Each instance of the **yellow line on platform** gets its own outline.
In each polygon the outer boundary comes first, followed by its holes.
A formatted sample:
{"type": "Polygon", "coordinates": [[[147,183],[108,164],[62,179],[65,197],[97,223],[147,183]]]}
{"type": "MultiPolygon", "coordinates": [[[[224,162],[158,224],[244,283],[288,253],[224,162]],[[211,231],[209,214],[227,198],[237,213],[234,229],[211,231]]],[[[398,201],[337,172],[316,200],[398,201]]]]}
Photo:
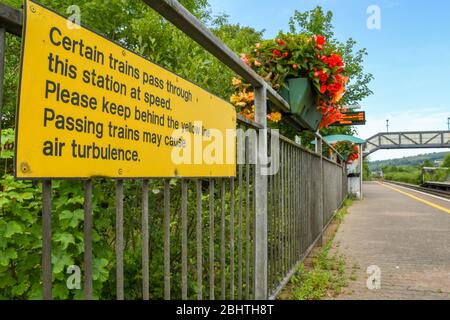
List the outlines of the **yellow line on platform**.
{"type": "Polygon", "coordinates": [[[435,204],[431,202],[420,198],[413,195],[409,193],[398,189],[379,182],[377,182],[381,185],[387,188],[391,189],[407,196],[413,199],[423,203],[434,208],[444,212],[450,214],[450,209],[448,209],[439,205],[435,204]]]}

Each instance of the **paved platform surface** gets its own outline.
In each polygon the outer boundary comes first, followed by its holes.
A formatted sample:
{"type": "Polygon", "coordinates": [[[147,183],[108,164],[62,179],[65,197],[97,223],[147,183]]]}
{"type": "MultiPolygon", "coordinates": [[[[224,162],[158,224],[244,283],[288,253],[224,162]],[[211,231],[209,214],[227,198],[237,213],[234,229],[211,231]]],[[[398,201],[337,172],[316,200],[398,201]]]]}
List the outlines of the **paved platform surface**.
{"type": "Polygon", "coordinates": [[[339,229],[335,239],[336,250],[347,258],[347,267],[356,277],[355,281],[350,280],[349,285],[337,299],[401,299],[450,299],[450,213],[450,202],[428,196],[392,185],[391,187],[374,182],[364,184],[364,200],[355,202],[339,229]],[[367,285],[367,280],[369,276],[366,272],[368,267],[373,265],[378,266],[381,272],[381,287],[377,290],[368,290],[367,285]],[[428,203],[424,203],[417,199],[422,199],[428,203]]]}

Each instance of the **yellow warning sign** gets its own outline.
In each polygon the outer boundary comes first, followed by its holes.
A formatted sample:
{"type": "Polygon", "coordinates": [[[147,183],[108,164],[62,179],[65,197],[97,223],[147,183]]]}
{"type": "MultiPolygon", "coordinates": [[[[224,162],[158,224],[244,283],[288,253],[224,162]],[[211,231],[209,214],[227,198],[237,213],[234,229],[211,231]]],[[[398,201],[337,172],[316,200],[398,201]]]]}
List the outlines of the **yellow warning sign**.
{"type": "Polygon", "coordinates": [[[73,24],[62,16],[33,1],[26,0],[24,14],[20,87],[17,122],[15,174],[17,178],[40,178],[141,177],[166,177],[183,176],[188,177],[235,176],[235,144],[236,112],[230,104],[202,89],[192,83],[84,27],[73,24]]]}

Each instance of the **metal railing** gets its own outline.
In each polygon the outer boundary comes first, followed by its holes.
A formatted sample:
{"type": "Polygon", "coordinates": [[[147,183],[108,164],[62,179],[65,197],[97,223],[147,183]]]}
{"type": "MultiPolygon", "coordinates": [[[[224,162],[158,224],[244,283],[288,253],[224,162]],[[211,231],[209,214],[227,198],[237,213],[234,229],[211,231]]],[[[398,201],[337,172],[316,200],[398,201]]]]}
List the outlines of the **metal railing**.
{"type": "MultiPolygon", "coordinates": [[[[322,154],[322,144],[335,152],[342,163],[342,157],[316,133],[316,138],[319,142],[316,154],[280,135],[280,169],[274,176],[261,175],[261,163],[251,164],[249,158],[252,150],[249,138],[245,140],[245,164],[237,164],[237,177],[225,178],[115,180],[115,223],[116,297],[123,300],[126,296],[124,270],[124,250],[128,243],[124,236],[124,220],[127,216],[124,196],[127,183],[140,184],[139,203],[133,206],[141,211],[140,225],[142,276],[142,298],[253,299],[275,298],[293,273],[298,265],[321,238],[324,229],[347,195],[345,165],[324,158],[322,154]],[[163,188],[162,205],[154,202],[157,197],[148,191],[155,185],[163,188]],[[158,253],[162,253],[164,263],[155,270],[149,269],[158,253]],[[150,239],[149,230],[162,229],[161,238],[150,239]],[[152,282],[150,274],[157,271],[163,275],[163,281],[152,282]]],[[[289,105],[262,79],[176,1],[162,0],[145,0],[145,2],[255,87],[255,123],[238,116],[240,128],[267,129],[266,118],[268,99],[282,111],[289,111],[289,105]]],[[[42,184],[43,203],[42,216],[43,235],[42,259],[44,299],[52,299],[52,225],[52,181],[46,179],[42,184]]],[[[84,297],[91,300],[93,296],[93,250],[92,246],[93,216],[92,211],[94,180],[85,180],[84,185],[84,297]]],[[[21,12],[0,3],[0,76],[2,80],[6,32],[20,37],[21,23],[21,12]]],[[[266,142],[272,134],[269,130],[256,130],[257,138],[263,141],[257,151],[260,159],[273,152],[266,142]]],[[[3,81],[0,82],[0,99],[2,94],[3,81]]],[[[298,123],[292,118],[293,125],[298,123]]]]}

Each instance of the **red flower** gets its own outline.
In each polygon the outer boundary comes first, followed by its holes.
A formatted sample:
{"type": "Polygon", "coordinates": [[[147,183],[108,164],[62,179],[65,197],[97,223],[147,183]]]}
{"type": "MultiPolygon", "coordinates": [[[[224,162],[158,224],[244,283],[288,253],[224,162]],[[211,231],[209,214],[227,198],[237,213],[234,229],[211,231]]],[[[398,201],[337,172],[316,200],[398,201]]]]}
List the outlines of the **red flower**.
{"type": "Polygon", "coordinates": [[[296,65],[298,64],[293,64],[292,67],[295,71],[296,70],[298,66],[296,65]]]}
{"type": "Polygon", "coordinates": [[[325,45],[326,41],[324,36],[320,35],[318,35],[314,38],[316,39],[316,44],[321,46],[325,45]]]}
{"type": "Polygon", "coordinates": [[[287,58],[289,57],[289,53],[288,52],[284,52],[283,54],[284,58],[288,59],[287,58]]]}
{"type": "Polygon", "coordinates": [[[332,54],[327,58],[327,62],[323,61],[328,64],[330,68],[333,68],[337,66],[341,67],[345,66],[344,65],[342,58],[338,55],[336,54],[332,54]]]}
{"type": "Polygon", "coordinates": [[[286,44],[286,42],[282,39],[277,39],[277,43],[281,46],[284,47],[286,44]]]}
{"type": "Polygon", "coordinates": [[[329,76],[325,73],[324,74],[323,70],[320,70],[319,75],[319,79],[321,83],[325,83],[328,79],[329,76]]]}
{"type": "Polygon", "coordinates": [[[280,50],[276,49],[275,49],[271,52],[273,53],[273,57],[274,59],[278,57],[281,57],[281,54],[280,50]]]}
{"type": "Polygon", "coordinates": [[[325,85],[321,85],[320,87],[320,91],[323,95],[326,91],[327,89],[327,86],[325,85]]]}
{"type": "Polygon", "coordinates": [[[322,121],[320,125],[320,128],[326,127],[327,129],[329,125],[330,125],[342,119],[342,115],[340,111],[333,106],[328,106],[324,107],[320,107],[320,109],[323,115],[322,121]]]}
{"type": "Polygon", "coordinates": [[[321,51],[323,50],[323,46],[325,45],[326,41],[325,42],[325,37],[322,36],[322,35],[318,35],[314,37],[316,42],[316,48],[321,51]]]}

